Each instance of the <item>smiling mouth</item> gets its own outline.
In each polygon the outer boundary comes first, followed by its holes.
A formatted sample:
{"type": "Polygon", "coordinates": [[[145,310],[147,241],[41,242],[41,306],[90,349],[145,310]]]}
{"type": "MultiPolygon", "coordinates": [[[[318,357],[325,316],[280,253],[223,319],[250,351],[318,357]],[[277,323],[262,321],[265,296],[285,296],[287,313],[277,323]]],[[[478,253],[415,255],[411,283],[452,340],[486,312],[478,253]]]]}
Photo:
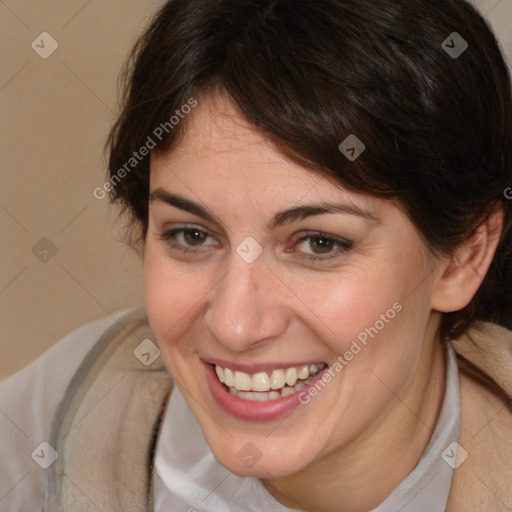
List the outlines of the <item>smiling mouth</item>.
{"type": "Polygon", "coordinates": [[[262,372],[250,374],[213,364],[212,365],[219,380],[226,388],[230,394],[244,400],[256,402],[265,402],[279,399],[290,395],[300,390],[313,380],[316,375],[328,365],[322,363],[294,367],[290,367],[285,369],[276,369],[270,372],[262,372]]]}

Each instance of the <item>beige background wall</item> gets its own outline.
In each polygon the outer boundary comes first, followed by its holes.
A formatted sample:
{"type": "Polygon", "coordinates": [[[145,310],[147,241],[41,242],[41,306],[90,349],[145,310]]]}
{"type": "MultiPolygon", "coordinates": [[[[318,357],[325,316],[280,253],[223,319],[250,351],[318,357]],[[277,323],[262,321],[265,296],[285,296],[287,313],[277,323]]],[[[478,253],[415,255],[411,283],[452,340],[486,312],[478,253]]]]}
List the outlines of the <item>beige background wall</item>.
{"type": "MultiPolygon", "coordinates": [[[[2,235],[0,247],[0,379],[24,366],[77,326],[125,308],[140,304],[142,300],[139,260],[121,243],[120,226],[107,201],[94,199],[93,190],[104,183],[105,166],[102,150],[106,135],[114,117],[116,101],[116,76],[132,42],[161,1],[153,0],[48,0],[41,2],[26,0],[0,0],[0,114],[2,122],[0,129],[0,228],[2,235]],[[57,50],[45,60],[31,46],[44,55],[55,44],[46,36],[37,37],[43,32],[49,33],[58,44],[57,50]]],[[[512,61],[512,0],[474,0],[497,30],[508,58],[512,61]]]]}

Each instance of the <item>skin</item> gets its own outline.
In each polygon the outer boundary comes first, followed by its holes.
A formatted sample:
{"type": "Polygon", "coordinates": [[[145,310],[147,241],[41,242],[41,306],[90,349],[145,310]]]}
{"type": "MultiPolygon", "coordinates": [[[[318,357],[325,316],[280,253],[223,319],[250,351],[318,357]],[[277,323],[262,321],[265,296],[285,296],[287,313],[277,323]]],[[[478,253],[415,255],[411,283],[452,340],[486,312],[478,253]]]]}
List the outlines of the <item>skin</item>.
{"type": "Polygon", "coordinates": [[[152,154],[150,188],[181,196],[208,208],[217,218],[211,221],[156,199],[150,202],[148,230],[144,248],[144,287],[146,308],[165,363],[198,422],[217,461],[237,475],[260,478],[273,496],[285,506],[316,512],[367,511],[381,503],[417,464],[433,432],[444,396],[446,352],[436,335],[442,312],[465,306],[477,289],[491,259],[495,245],[483,230],[483,248],[464,252],[458,261],[431,257],[413,225],[397,203],[349,191],[332,180],[289,161],[247,123],[225,96],[202,98],[197,108],[188,116],[185,135],[175,150],[152,154]],[[199,358],[215,357],[241,363],[279,361],[286,367],[301,361],[334,363],[337,357],[345,353],[359,334],[376,323],[397,302],[403,307],[308,405],[301,405],[286,417],[275,421],[253,422],[233,418],[220,409],[210,393],[199,358]],[[374,217],[373,221],[348,213],[332,213],[302,218],[269,229],[268,222],[279,212],[289,208],[326,201],[360,208],[374,217]],[[245,262],[235,250],[248,237],[253,237],[264,251],[252,265],[245,262]],[[326,239],[301,239],[314,231],[352,242],[350,249],[338,252],[336,243],[324,254],[326,239]],[[261,451],[261,459],[250,469],[236,455],[250,441],[261,451]],[[166,231],[190,227],[186,237],[181,232],[166,240],[161,237],[166,231]],[[329,255],[330,259],[307,259],[329,255]]]}

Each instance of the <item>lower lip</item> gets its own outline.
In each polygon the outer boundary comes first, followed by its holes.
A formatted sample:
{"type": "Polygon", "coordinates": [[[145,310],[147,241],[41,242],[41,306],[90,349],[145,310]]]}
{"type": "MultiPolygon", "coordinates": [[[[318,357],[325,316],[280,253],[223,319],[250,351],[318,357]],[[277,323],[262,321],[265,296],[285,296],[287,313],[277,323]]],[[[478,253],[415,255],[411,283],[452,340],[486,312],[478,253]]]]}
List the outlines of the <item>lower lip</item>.
{"type": "Polygon", "coordinates": [[[299,397],[303,392],[308,392],[308,388],[314,385],[328,367],[326,367],[315,376],[308,385],[292,394],[285,397],[265,402],[254,402],[242,399],[230,394],[226,387],[219,380],[213,367],[208,362],[200,361],[205,369],[207,381],[211,392],[218,405],[228,414],[238,419],[249,421],[268,421],[278,419],[288,414],[301,404],[299,397]]]}

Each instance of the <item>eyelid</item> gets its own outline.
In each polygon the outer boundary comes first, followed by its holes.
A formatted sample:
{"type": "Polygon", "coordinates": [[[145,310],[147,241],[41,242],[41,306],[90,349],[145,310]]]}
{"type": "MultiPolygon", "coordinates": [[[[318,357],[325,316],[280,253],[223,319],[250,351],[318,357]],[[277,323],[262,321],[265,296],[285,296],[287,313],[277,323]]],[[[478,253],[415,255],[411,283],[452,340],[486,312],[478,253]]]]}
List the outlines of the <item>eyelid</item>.
{"type": "Polygon", "coordinates": [[[337,241],[351,243],[350,241],[341,236],[330,233],[324,231],[314,230],[303,230],[300,234],[301,236],[322,237],[337,240],[337,241]]]}
{"type": "Polygon", "coordinates": [[[324,238],[335,242],[342,246],[349,248],[353,246],[353,242],[345,238],[324,232],[318,231],[308,231],[301,233],[299,238],[298,238],[297,242],[301,242],[309,238],[324,238]]]}
{"type": "Polygon", "coordinates": [[[176,224],[166,225],[161,229],[161,234],[164,235],[171,232],[188,231],[192,231],[194,230],[199,231],[209,236],[217,238],[217,235],[207,228],[203,226],[198,224],[188,223],[174,223],[176,224]]]}

